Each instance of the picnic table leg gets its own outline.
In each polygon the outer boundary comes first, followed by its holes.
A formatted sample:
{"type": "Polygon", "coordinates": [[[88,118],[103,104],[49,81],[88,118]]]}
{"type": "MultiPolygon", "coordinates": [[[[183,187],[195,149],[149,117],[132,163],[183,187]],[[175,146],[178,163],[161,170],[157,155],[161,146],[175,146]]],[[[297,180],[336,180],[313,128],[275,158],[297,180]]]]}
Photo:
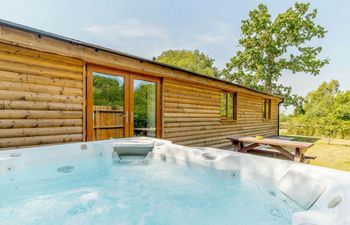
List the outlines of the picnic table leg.
{"type": "Polygon", "coordinates": [[[279,151],[279,152],[290,160],[295,160],[295,155],[292,154],[288,151],[282,147],[277,145],[270,145],[271,147],[279,151]]]}
{"type": "Polygon", "coordinates": [[[233,146],[233,151],[235,151],[239,152],[241,147],[242,147],[242,143],[240,141],[236,140],[231,140],[231,142],[233,146]]]}
{"type": "Polygon", "coordinates": [[[304,162],[305,158],[303,149],[297,147],[295,150],[295,152],[294,161],[299,162],[304,162]]]}
{"type": "Polygon", "coordinates": [[[250,144],[243,147],[243,143],[241,141],[242,145],[242,146],[239,150],[239,152],[246,153],[251,150],[252,150],[256,147],[260,146],[260,144],[256,143],[250,144]]]}
{"type": "Polygon", "coordinates": [[[240,141],[239,144],[239,151],[242,151],[240,150],[244,147],[244,143],[240,141]]]}

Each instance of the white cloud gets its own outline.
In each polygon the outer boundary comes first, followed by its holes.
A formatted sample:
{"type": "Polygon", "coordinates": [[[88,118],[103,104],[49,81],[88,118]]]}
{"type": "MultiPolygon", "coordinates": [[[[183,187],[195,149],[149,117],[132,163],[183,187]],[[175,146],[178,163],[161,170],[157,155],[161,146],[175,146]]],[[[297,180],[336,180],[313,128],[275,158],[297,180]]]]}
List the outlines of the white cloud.
{"type": "Polygon", "coordinates": [[[219,31],[224,32],[232,32],[232,24],[222,21],[218,21],[214,23],[218,29],[219,31]]]}
{"type": "Polygon", "coordinates": [[[165,38],[169,35],[167,29],[155,25],[143,23],[137,19],[131,19],[129,20],[122,21],[112,25],[95,25],[85,28],[84,30],[97,36],[108,39],[131,38],[165,38]]]}
{"type": "Polygon", "coordinates": [[[198,45],[203,45],[207,44],[214,45],[232,45],[233,42],[235,38],[234,32],[232,28],[232,25],[226,22],[220,21],[216,21],[218,22],[209,23],[207,26],[209,32],[201,33],[195,36],[194,38],[194,42],[198,45]]]}
{"type": "Polygon", "coordinates": [[[204,44],[218,44],[223,40],[225,39],[225,36],[220,35],[206,34],[200,34],[195,37],[195,41],[196,40],[201,43],[204,44]]]}
{"type": "Polygon", "coordinates": [[[236,37],[232,23],[221,21],[207,21],[199,24],[193,28],[189,29],[171,28],[167,28],[147,23],[137,19],[131,19],[118,22],[111,25],[96,25],[87,27],[83,30],[98,39],[90,39],[94,42],[129,53],[148,58],[157,57],[163,50],[174,49],[186,49],[193,50],[197,49],[215,58],[216,64],[219,68],[223,68],[228,59],[233,55],[236,37]]]}

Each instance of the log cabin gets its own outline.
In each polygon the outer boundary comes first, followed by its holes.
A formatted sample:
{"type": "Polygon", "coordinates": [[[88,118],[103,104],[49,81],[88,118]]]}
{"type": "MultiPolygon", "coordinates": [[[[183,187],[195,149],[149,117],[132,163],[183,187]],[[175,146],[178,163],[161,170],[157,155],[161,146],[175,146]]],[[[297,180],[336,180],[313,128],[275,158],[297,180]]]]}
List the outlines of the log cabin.
{"type": "Polygon", "coordinates": [[[207,146],[226,149],[231,143],[225,138],[231,135],[252,135],[277,136],[279,128],[279,106],[283,99],[279,97],[214,78],[99,46],[79,41],[7,21],[0,20],[0,149],[39,145],[98,140],[135,136],[148,136],[166,139],[178,144],[189,146],[207,146]]]}

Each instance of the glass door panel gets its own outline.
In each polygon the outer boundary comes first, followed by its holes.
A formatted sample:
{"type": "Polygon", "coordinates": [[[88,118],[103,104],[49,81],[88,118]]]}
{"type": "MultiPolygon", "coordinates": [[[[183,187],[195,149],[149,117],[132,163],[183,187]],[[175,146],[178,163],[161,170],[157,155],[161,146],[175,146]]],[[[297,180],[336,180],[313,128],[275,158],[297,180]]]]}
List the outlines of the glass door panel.
{"type": "Polygon", "coordinates": [[[92,112],[93,140],[101,140],[113,138],[120,138],[125,136],[124,117],[124,91],[125,84],[124,77],[122,76],[111,75],[97,72],[92,72],[93,80],[93,91],[92,112]]]}
{"type": "Polygon", "coordinates": [[[142,80],[134,79],[133,82],[133,103],[132,101],[133,107],[132,117],[133,127],[133,136],[141,136],[156,137],[157,131],[157,82],[142,80]]]}
{"type": "Polygon", "coordinates": [[[159,78],[146,76],[137,74],[131,74],[127,72],[99,66],[89,65],[87,68],[87,91],[86,95],[87,99],[86,130],[86,137],[88,141],[111,139],[112,138],[120,138],[132,136],[138,136],[161,137],[161,129],[159,128],[161,124],[160,112],[161,81],[159,78]]]}

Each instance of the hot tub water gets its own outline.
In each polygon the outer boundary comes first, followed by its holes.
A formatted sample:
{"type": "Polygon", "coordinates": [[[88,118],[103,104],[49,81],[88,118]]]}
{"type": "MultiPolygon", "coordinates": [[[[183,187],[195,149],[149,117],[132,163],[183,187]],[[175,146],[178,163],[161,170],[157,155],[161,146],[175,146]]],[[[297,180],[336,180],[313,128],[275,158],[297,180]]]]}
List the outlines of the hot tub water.
{"type": "Polygon", "coordinates": [[[0,224],[23,225],[70,225],[74,224],[95,225],[136,225],[140,224],[151,225],[191,225],[195,224],[206,225],[233,225],[290,225],[293,213],[301,210],[296,204],[280,193],[272,186],[265,186],[269,182],[268,178],[261,177],[255,180],[242,180],[237,172],[229,171],[218,171],[198,166],[187,166],[163,162],[159,160],[147,160],[147,163],[140,159],[109,164],[107,159],[86,160],[77,162],[65,163],[75,167],[68,173],[58,173],[59,164],[24,172],[20,175],[27,178],[17,182],[1,180],[0,193],[0,224]],[[45,171],[56,171],[57,176],[51,178],[37,179],[39,173],[45,173],[45,171]]]}

